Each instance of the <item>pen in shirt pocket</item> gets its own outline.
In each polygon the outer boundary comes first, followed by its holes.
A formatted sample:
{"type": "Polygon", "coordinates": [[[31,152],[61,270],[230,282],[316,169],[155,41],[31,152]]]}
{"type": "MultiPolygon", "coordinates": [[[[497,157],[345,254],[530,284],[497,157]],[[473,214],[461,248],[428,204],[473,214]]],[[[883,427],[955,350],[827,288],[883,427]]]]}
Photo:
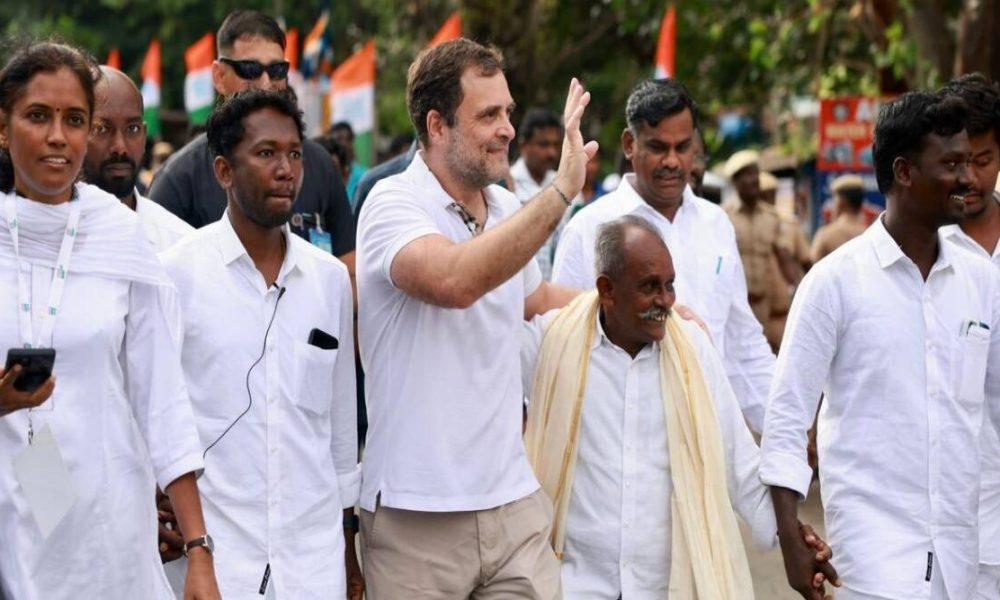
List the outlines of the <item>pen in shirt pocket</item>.
{"type": "Polygon", "coordinates": [[[724,256],[718,256],[717,261],[715,272],[716,275],[720,274],[723,257],[724,256]]]}
{"type": "Polygon", "coordinates": [[[977,327],[989,333],[990,329],[988,324],[984,322],[972,319],[966,321],[963,325],[961,333],[962,336],[968,336],[973,327],[977,327]]]}

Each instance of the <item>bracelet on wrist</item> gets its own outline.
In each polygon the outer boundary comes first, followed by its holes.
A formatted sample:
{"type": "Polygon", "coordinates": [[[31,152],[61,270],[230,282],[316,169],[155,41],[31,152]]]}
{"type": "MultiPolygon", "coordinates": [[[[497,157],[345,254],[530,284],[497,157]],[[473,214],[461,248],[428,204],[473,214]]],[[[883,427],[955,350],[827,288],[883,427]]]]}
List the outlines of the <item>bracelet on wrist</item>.
{"type": "Polygon", "coordinates": [[[556,191],[563,201],[567,207],[571,205],[571,201],[565,193],[561,190],[559,188],[553,181],[550,185],[556,191]]]}

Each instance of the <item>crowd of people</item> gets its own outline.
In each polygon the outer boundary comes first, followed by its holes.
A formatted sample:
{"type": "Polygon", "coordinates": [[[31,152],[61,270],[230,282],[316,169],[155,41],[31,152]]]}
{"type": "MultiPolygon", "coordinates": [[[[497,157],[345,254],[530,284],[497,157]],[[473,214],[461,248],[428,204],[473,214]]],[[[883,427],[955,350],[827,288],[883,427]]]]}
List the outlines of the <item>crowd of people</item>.
{"type": "Polygon", "coordinates": [[[423,51],[408,69],[406,102],[417,139],[398,143],[395,156],[365,173],[357,164],[349,126],[309,140],[283,68],[285,35],[274,19],[254,11],[235,11],[219,26],[213,82],[221,98],[202,133],[159,166],[145,197],[141,169],[146,142],[141,93],[126,75],[65,44],[38,41],[14,53],[0,72],[0,343],[7,348],[56,351],[52,374],[37,387],[22,385],[23,363],[0,370],[0,595],[8,600],[87,598],[602,599],[747,599],[755,594],[739,520],[756,546],[781,549],[789,586],[805,599],[1000,600],[1000,194],[1000,90],[981,76],[964,76],[935,91],[909,92],[883,105],[875,127],[874,164],[887,209],[869,225],[861,214],[862,181],[850,175],[833,182],[834,218],[808,243],[797,221],[774,208],[775,181],[754,151],[736,152],[723,167],[738,198],[724,207],[700,196],[707,162],[696,100],[677,79],[638,81],[628,98],[620,147],[629,167],[616,183],[599,180],[600,148],[580,133],[591,95],[577,78],[569,83],[563,115],[529,109],[517,129],[500,51],[463,38],[423,51]],[[814,488],[817,463],[828,539],[798,518],[798,505],[814,488]]]}

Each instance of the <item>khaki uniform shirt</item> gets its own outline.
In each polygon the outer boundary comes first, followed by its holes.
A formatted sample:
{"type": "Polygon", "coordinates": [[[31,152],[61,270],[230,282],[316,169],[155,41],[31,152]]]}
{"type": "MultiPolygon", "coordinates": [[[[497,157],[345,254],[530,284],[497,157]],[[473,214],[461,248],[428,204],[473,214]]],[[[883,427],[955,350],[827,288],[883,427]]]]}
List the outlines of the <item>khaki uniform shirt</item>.
{"type": "MultiPolygon", "coordinates": [[[[771,260],[772,266],[771,276],[772,278],[770,308],[771,313],[768,321],[764,323],[765,336],[776,353],[783,334],[786,319],[791,306],[792,294],[790,285],[782,272],[777,255],[773,252],[771,260]]],[[[809,243],[797,220],[793,217],[781,214],[780,237],[779,245],[789,249],[794,260],[805,270],[810,263],[810,252],[809,243]]]]}
{"type": "Polygon", "coordinates": [[[774,249],[776,245],[784,245],[781,233],[781,218],[778,212],[769,205],[759,203],[751,210],[746,210],[740,205],[731,205],[725,208],[734,226],[738,249],[740,253],[746,276],[749,302],[752,310],[757,318],[763,325],[770,318],[770,306],[774,289],[774,279],[772,272],[776,263],[774,249]]]}
{"type": "Polygon", "coordinates": [[[864,232],[868,226],[862,213],[852,214],[840,214],[830,223],[817,230],[813,240],[810,255],[814,264],[848,241],[864,232]]]}

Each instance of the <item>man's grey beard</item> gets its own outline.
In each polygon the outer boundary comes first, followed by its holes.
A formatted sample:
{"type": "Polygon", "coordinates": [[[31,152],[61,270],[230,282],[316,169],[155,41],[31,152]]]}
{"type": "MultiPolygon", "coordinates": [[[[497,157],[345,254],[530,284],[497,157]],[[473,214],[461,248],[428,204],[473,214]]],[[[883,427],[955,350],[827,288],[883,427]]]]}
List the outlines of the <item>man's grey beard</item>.
{"type": "Polygon", "coordinates": [[[469,160],[463,156],[457,145],[448,145],[445,158],[451,172],[465,185],[474,189],[482,189],[498,181],[503,177],[503,173],[497,174],[490,173],[489,168],[485,160],[469,160]]]}

